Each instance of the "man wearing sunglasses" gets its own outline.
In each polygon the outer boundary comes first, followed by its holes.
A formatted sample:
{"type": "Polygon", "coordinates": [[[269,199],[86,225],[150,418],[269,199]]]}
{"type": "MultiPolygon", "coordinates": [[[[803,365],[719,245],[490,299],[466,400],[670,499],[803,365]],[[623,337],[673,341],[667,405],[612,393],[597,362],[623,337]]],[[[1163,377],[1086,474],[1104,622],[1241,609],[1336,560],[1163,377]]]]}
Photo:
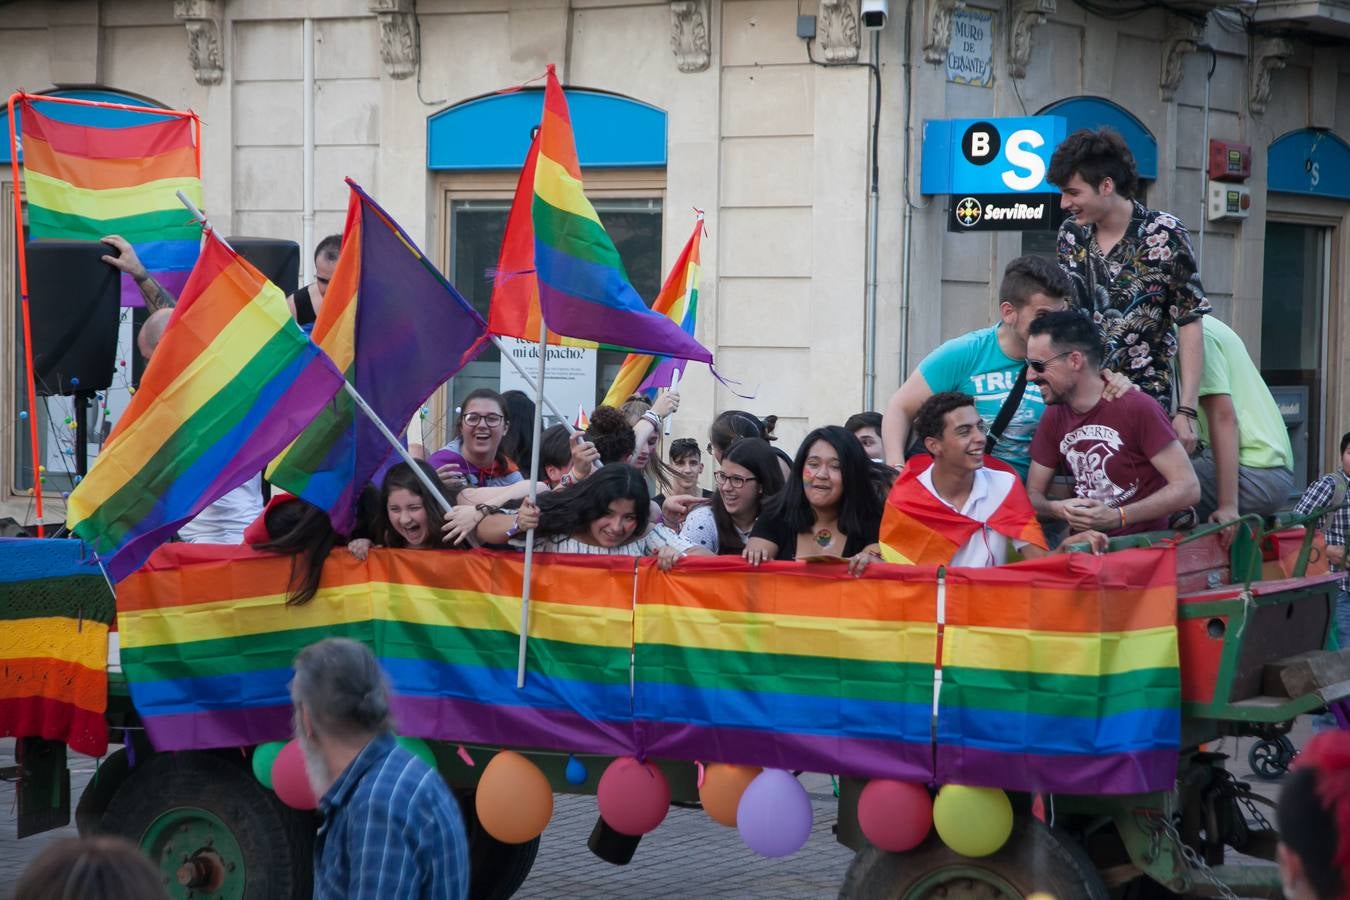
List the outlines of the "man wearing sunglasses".
{"type": "Polygon", "coordinates": [[[316,247],[314,256],[315,270],[315,281],[301,288],[286,299],[298,324],[308,331],[315,321],[340,254],[341,244],[341,235],[333,234],[324,238],[316,247]]]}
{"type": "Polygon", "coordinates": [[[1027,490],[1038,513],[1066,521],[1073,531],[1095,530],[1114,535],[1167,529],[1169,516],[1200,501],[1199,481],[1163,407],[1142,391],[1131,391],[1111,402],[1105,402],[1101,367],[1105,349],[1099,329],[1082,312],[1068,310],[1045,314],[1031,323],[1027,347],[1028,379],[1038,386],[1047,408],[1032,443],[1027,490]],[[1050,501],[1045,493],[1059,464],[1066,462],[1074,477],[1075,497],[1050,501]]]}

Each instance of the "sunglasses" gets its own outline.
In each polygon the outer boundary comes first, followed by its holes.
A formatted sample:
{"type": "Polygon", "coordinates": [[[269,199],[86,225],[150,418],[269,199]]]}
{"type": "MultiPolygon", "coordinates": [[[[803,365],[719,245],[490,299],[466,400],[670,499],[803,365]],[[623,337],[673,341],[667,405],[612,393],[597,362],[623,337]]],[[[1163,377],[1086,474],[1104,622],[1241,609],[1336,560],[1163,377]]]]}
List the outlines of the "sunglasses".
{"type": "Polygon", "coordinates": [[[1038,374],[1043,374],[1046,370],[1048,365],[1053,362],[1069,355],[1075,351],[1071,350],[1059,354],[1043,361],[1040,360],[1026,359],[1026,365],[1034,372],[1038,374]]]}

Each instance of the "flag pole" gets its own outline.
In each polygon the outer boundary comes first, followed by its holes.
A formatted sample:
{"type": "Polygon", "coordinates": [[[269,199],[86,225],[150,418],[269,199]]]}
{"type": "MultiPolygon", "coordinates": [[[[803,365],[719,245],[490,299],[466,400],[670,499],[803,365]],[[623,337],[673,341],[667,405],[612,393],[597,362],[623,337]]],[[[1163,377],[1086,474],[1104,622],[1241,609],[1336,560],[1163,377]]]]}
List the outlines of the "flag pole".
{"type": "MultiPolygon", "coordinates": [[[[672,392],[679,392],[680,370],[677,368],[672,371],[670,386],[668,390],[672,392]]],[[[664,431],[665,436],[671,436],[673,428],[673,420],[675,413],[673,412],[665,418],[664,431]]]]}
{"type": "MultiPolygon", "coordinates": [[[[569,435],[576,433],[576,429],[549,399],[542,392],[542,379],[538,385],[533,378],[508,350],[501,341],[499,336],[492,334],[489,339],[499,350],[502,357],[511,363],[530,389],[534,391],[538,399],[547,406],[551,413],[563,423],[567,429],[569,435]]],[[[540,344],[541,348],[546,347],[547,331],[546,326],[540,330],[544,337],[540,344]]]]}
{"type": "Polygon", "coordinates": [[[21,91],[9,97],[7,106],[11,156],[12,183],[20,289],[20,303],[25,359],[25,383],[27,398],[27,413],[32,457],[33,483],[32,493],[35,500],[35,521],[38,538],[46,537],[44,519],[42,462],[38,432],[33,351],[26,259],[26,244],[23,225],[20,171],[20,154],[16,129],[15,98],[25,96],[21,91]]]}
{"type": "MultiPolygon", "coordinates": [[[[547,355],[547,327],[541,314],[538,376],[536,389],[538,401],[535,406],[531,455],[531,466],[528,499],[532,506],[536,503],[539,466],[544,397],[543,392],[547,355]]],[[[524,688],[525,678],[531,580],[534,550],[534,529],[530,528],[526,534],[518,655],[516,687],[524,688]]]]}
{"type": "MultiPolygon", "coordinates": [[[[408,451],[351,384],[343,378],[343,387],[358,408],[367,416],[396,452],[410,467],[418,479],[437,500],[445,513],[450,513],[454,509],[442,492],[442,487],[434,483],[413,458],[408,451]]],[[[203,227],[208,230],[230,251],[235,252],[224,239],[217,235],[202,211],[180,190],[175,193],[180,201],[203,227]]]]}

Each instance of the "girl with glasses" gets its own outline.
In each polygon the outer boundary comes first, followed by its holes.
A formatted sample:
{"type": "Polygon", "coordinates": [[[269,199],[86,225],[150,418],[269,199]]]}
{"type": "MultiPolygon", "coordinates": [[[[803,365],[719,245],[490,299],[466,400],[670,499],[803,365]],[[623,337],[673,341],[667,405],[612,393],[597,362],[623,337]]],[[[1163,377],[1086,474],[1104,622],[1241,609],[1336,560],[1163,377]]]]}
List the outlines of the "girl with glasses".
{"type": "Polygon", "coordinates": [[[764,505],[782,490],[784,481],[777,457],[767,442],[757,438],[742,438],[732,443],[723,456],[720,469],[714,474],[717,490],[712,503],[694,507],[685,519],[680,535],[718,555],[738,555],[742,553],[764,505]]]}
{"type": "MultiPolygon", "coordinates": [[[[524,479],[516,465],[500,449],[509,424],[506,402],[496,391],[480,387],[465,397],[456,421],[455,438],[447,445],[432,455],[429,461],[446,487],[453,491],[466,488],[501,487],[515,485],[524,479]]],[[[470,497],[469,502],[504,502],[504,498],[470,497]]]]}

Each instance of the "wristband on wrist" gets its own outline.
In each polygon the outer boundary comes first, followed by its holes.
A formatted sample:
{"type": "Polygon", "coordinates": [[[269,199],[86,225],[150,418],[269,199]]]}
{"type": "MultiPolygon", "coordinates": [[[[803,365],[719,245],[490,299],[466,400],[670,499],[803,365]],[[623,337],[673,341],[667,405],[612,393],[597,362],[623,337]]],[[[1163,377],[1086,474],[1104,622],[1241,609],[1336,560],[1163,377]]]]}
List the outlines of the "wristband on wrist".
{"type": "Polygon", "coordinates": [[[1117,508],[1120,515],[1120,529],[1123,529],[1127,527],[1127,518],[1124,507],[1122,506],[1117,508]]]}
{"type": "Polygon", "coordinates": [[[659,429],[663,424],[662,418],[652,410],[649,409],[642,414],[642,418],[646,419],[659,429]]]}
{"type": "Polygon", "coordinates": [[[1192,407],[1186,406],[1177,406],[1177,413],[1194,420],[1198,419],[1198,411],[1192,407]]]}

